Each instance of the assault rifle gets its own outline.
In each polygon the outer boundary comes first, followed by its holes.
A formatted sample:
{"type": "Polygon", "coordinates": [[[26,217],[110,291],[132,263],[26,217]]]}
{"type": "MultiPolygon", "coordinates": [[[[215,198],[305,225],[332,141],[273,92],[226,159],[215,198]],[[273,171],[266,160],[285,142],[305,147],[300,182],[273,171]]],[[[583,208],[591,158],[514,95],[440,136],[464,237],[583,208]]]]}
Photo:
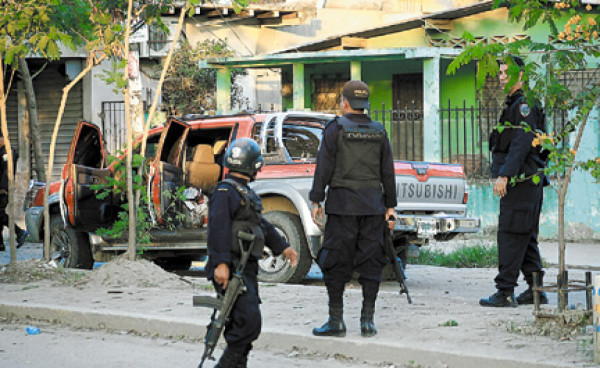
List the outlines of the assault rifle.
{"type": "MultiPolygon", "coordinates": [[[[398,260],[396,251],[394,246],[392,237],[393,231],[387,228],[387,222],[384,230],[385,234],[385,248],[386,255],[392,265],[396,279],[400,286],[399,294],[406,294],[409,305],[413,303],[409,293],[407,286],[405,282],[406,277],[404,271],[402,263],[398,260]]],[[[395,217],[390,217],[387,221],[396,221],[395,217]]]]}
{"type": "Polygon", "coordinates": [[[193,307],[206,307],[214,309],[211,320],[207,328],[204,344],[205,344],[204,354],[197,368],[202,368],[206,359],[215,360],[213,356],[213,352],[228,320],[234,305],[238,297],[247,290],[242,277],[242,273],[245,267],[252,248],[255,236],[252,234],[242,231],[238,231],[237,235],[241,251],[241,257],[235,272],[229,282],[224,294],[218,294],[216,298],[207,296],[193,296],[193,307]]]}

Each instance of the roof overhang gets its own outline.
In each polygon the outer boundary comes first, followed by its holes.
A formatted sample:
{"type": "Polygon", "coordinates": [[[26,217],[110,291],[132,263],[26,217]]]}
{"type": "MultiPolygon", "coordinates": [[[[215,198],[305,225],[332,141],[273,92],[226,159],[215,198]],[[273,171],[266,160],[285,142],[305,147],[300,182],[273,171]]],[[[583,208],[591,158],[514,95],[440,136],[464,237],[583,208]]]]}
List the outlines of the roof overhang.
{"type": "Polygon", "coordinates": [[[215,59],[205,62],[201,62],[200,66],[216,68],[223,67],[257,68],[290,65],[297,63],[308,64],[317,64],[356,61],[374,61],[397,60],[432,58],[451,58],[457,56],[462,50],[451,48],[413,47],[407,48],[376,49],[358,50],[343,50],[308,52],[301,52],[286,54],[272,54],[260,56],[237,58],[229,58],[215,59]]]}
{"type": "Polygon", "coordinates": [[[443,20],[452,20],[481,13],[492,10],[494,1],[487,0],[478,3],[458,8],[451,9],[425,15],[396,22],[386,25],[349,33],[342,34],[335,36],[331,36],[325,39],[316,41],[277,51],[274,53],[288,53],[308,51],[319,51],[341,46],[344,38],[358,38],[367,39],[405,31],[426,26],[427,22],[443,20]]]}

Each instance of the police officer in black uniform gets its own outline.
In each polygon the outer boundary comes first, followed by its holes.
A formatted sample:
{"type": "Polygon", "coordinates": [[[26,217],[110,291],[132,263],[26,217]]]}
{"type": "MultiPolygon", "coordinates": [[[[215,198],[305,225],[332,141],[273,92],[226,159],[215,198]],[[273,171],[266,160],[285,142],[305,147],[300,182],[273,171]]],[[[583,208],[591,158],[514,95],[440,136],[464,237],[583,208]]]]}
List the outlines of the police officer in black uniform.
{"type": "Polygon", "coordinates": [[[223,368],[242,368],[246,367],[249,352],[252,347],[251,343],[257,339],[261,330],[261,315],[259,307],[260,302],[257,279],[258,261],[263,255],[263,246],[267,245],[275,255],[283,254],[293,268],[297,262],[297,253],[285,242],[272,225],[261,216],[262,206],[259,196],[247,185],[254,179],[264,163],[258,144],[251,139],[243,138],[231,143],[224,157],[224,166],[229,168],[229,173],[214,189],[209,202],[208,252],[209,256],[206,268],[207,278],[212,281],[218,293],[224,293],[241,254],[237,234],[240,229],[255,235],[255,239],[251,254],[243,272],[243,278],[247,291],[238,297],[224,331],[224,335],[227,345],[216,367],[223,368]]]}
{"type": "Polygon", "coordinates": [[[313,206],[312,215],[314,222],[322,226],[323,214],[320,202],[325,199],[325,191],[328,186],[325,210],[327,217],[322,248],[319,252],[317,261],[323,273],[329,301],[329,319],[324,325],[313,329],[313,334],[319,336],[346,336],[346,327],[343,320],[343,296],[345,285],[352,277],[354,271],[359,273],[359,282],[362,286],[363,300],[360,321],[361,335],[366,337],[373,336],[377,333],[373,320],[376,300],[381,280],[382,269],[387,262],[384,251],[384,234],[389,216],[395,218],[396,194],[393,158],[389,141],[383,125],[370,119],[363,111],[369,107],[369,88],[363,81],[351,80],[343,87],[340,105],[342,116],[337,117],[326,125],[317,157],[317,164],[312,188],[309,194],[313,206]]]}
{"type": "MultiPolygon", "coordinates": [[[[8,227],[9,221],[9,217],[6,211],[8,203],[8,192],[9,188],[8,173],[8,157],[4,140],[4,138],[0,130],[0,251],[4,251],[6,249],[3,238],[2,232],[4,227],[8,227]]],[[[29,232],[22,229],[15,223],[15,232],[17,239],[17,248],[20,248],[24,244],[29,232]]],[[[16,163],[18,159],[18,152],[14,149],[12,149],[13,157],[13,172],[16,173],[16,163]]]]}
{"type": "MultiPolygon", "coordinates": [[[[495,279],[497,292],[489,297],[480,299],[480,305],[490,307],[515,307],[519,304],[533,304],[533,293],[531,288],[533,284],[532,272],[537,272],[539,276],[538,285],[542,285],[543,270],[538,245],[539,218],[542,206],[543,186],[550,184],[543,172],[545,165],[545,154],[538,146],[533,148],[534,130],[545,131],[545,119],[543,111],[537,100],[533,105],[529,104],[523,93],[521,77],[524,64],[521,58],[512,57],[513,61],[521,70],[518,81],[513,85],[507,97],[505,106],[500,119],[500,124],[511,124],[501,132],[494,130],[490,136],[490,148],[493,157],[491,173],[495,180],[493,192],[500,197],[500,210],[497,237],[499,265],[499,272],[495,279]],[[521,270],[529,288],[518,296],[515,301],[514,290],[521,270]],[[514,185],[507,185],[510,178],[525,174],[526,180],[518,182],[514,185]],[[527,132],[521,127],[521,123],[526,123],[532,131],[527,132]],[[536,173],[541,180],[537,184],[531,179],[536,173]]],[[[507,74],[508,65],[502,63],[499,76],[500,83],[503,88],[509,83],[510,78],[507,74]]],[[[543,292],[539,297],[542,303],[548,303],[547,297],[543,292]]]]}

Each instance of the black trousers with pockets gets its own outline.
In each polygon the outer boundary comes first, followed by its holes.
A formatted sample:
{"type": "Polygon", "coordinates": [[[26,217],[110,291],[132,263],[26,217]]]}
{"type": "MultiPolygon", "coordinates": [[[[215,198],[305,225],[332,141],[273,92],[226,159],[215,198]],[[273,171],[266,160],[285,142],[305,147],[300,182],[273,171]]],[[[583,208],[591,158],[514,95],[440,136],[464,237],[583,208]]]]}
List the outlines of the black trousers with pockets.
{"type": "Polygon", "coordinates": [[[539,221],[543,198],[543,185],[534,185],[530,182],[521,182],[512,187],[509,183],[507,195],[500,199],[500,211],[497,238],[499,262],[499,272],[495,279],[497,289],[512,292],[516,286],[520,270],[524,275],[525,279],[530,285],[532,281],[532,272],[538,272],[542,271],[541,259],[538,244],[539,221]]]}
{"type": "Polygon", "coordinates": [[[368,281],[380,283],[382,270],[387,262],[384,251],[384,229],[386,225],[384,215],[350,216],[328,214],[323,246],[319,253],[317,261],[323,273],[324,281],[330,295],[341,297],[346,283],[351,280],[354,271],[359,273],[359,282],[368,281]]]}

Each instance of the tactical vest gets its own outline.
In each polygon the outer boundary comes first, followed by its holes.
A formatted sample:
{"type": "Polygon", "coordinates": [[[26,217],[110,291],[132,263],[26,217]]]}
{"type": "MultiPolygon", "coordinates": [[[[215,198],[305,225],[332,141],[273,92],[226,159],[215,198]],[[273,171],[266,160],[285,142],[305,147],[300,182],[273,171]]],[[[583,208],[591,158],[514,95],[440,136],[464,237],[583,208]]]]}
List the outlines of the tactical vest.
{"type": "Polygon", "coordinates": [[[385,130],[382,124],[372,121],[369,123],[357,123],[345,117],[338,117],[337,122],[341,128],[338,135],[337,142],[337,148],[335,168],[330,184],[330,188],[347,188],[356,190],[365,189],[381,189],[381,162],[382,144],[385,138],[385,130]]]}
{"type": "Polygon", "coordinates": [[[251,251],[251,255],[257,259],[263,258],[263,250],[265,243],[265,239],[264,232],[261,225],[261,218],[262,206],[260,198],[251,190],[249,190],[239,183],[234,180],[227,178],[222,181],[235,189],[239,193],[242,198],[240,208],[233,219],[231,227],[232,234],[231,247],[231,252],[240,257],[241,251],[239,241],[237,234],[239,229],[252,234],[256,237],[251,251]]]}

